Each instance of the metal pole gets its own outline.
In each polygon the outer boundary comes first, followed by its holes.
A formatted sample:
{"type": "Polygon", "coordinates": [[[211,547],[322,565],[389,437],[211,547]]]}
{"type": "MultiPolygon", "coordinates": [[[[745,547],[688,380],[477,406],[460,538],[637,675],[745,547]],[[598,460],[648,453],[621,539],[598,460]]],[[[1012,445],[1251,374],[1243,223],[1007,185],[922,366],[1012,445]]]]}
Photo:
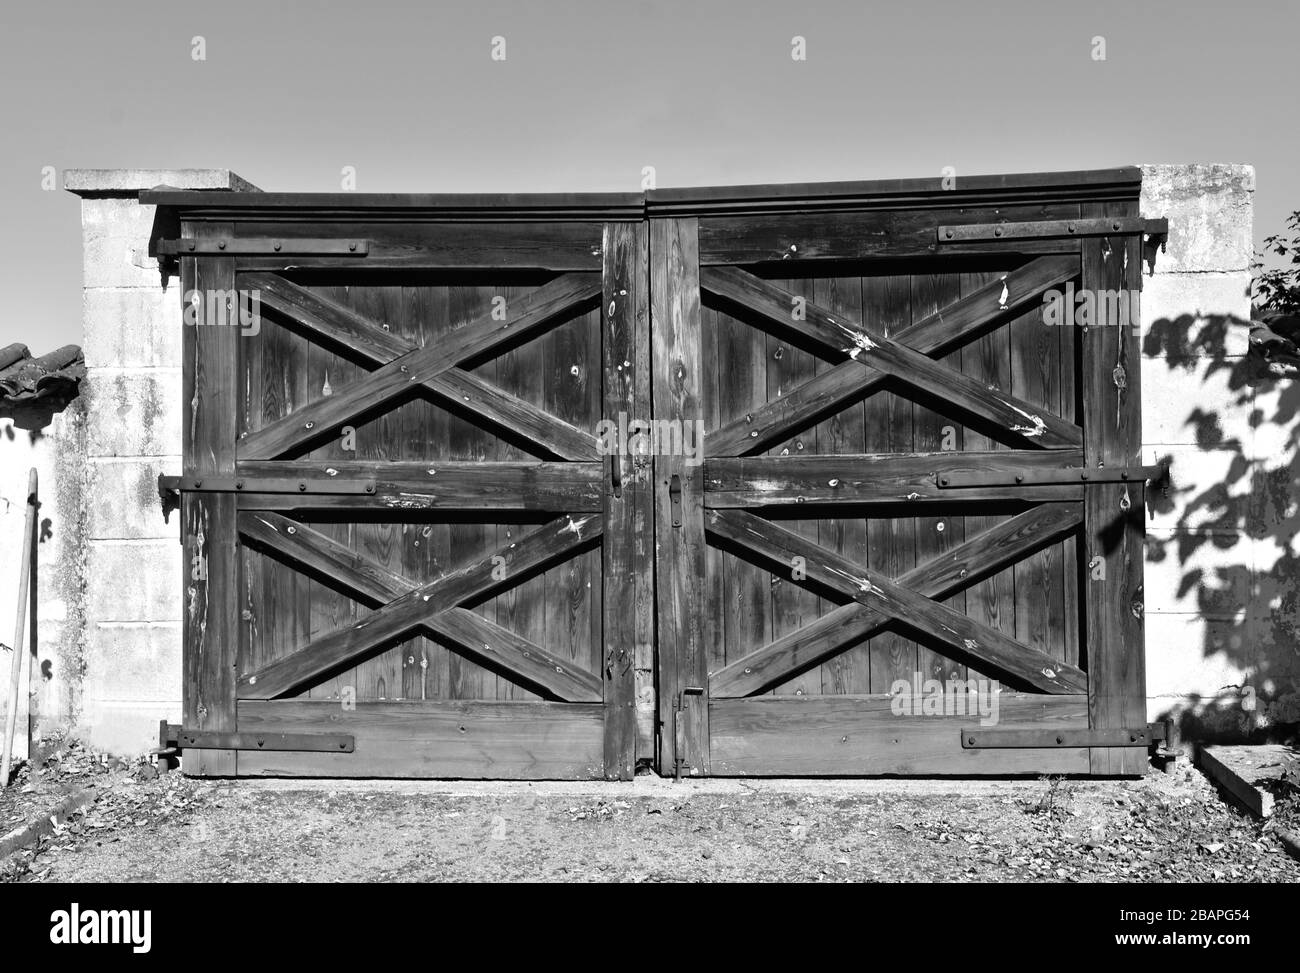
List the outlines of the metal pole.
{"type": "Polygon", "coordinates": [[[13,742],[16,724],[21,675],[23,670],[23,657],[30,575],[36,511],[38,506],[37,492],[38,480],[36,467],[30,470],[24,533],[14,637],[2,757],[0,761],[0,788],[7,787],[9,782],[13,742]]]}

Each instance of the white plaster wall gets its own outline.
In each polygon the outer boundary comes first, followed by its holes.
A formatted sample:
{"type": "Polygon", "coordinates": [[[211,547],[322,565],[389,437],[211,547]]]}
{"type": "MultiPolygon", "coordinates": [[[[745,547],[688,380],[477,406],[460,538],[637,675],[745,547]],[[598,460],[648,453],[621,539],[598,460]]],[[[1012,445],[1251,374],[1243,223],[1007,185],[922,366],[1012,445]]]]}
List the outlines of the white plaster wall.
{"type": "Polygon", "coordinates": [[[1247,353],[1253,230],[1254,168],[1244,165],[1144,165],[1141,212],[1171,221],[1167,252],[1158,255],[1155,275],[1143,278],[1143,461],[1172,460],[1173,484],[1169,494],[1150,497],[1145,589],[1148,708],[1150,718],[1175,717],[1185,735],[1238,737],[1280,722],[1296,722],[1297,649],[1294,602],[1296,567],[1281,521],[1293,511],[1294,421],[1279,398],[1287,392],[1260,384],[1247,353]],[[1267,502],[1262,482],[1280,471],[1285,479],[1281,504],[1267,502]]]}
{"type": "Polygon", "coordinates": [[[35,466],[38,475],[37,558],[33,583],[35,602],[28,598],[24,636],[24,672],[19,690],[28,697],[20,702],[14,749],[15,757],[27,756],[28,732],[34,742],[71,725],[76,718],[80,685],[85,586],[83,532],[84,445],[85,413],[77,401],[41,429],[18,429],[11,420],[0,421],[0,644],[0,684],[7,688],[0,702],[0,721],[4,720],[14,637],[29,471],[35,466]],[[20,720],[30,718],[26,731],[20,720]],[[31,619],[35,611],[34,638],[31,619]]]}

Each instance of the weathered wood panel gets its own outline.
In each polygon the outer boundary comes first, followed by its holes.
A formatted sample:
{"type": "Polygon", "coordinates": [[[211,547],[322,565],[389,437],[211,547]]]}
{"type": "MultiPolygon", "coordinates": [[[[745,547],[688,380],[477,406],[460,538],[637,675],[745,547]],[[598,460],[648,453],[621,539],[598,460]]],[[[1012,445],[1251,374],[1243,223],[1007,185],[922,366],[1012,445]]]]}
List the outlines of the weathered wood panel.
{"type": "MultiPolygon", "coordinates": [[[[241,600],[234,497],[226,494],[187,494],[182,498],[181,531],[186,576],[182,652],[183,690],[182,717],[185,728],[215,732],[236,730],[235,673],[240,635],[239,605],[241,600]]],[[[187,407],[182,471],[187,475],[231,475],[234,469],[239,407],[236,399],[239,328],[231,325],[227,316],[220,326],[186,326],[183,337],[183,401],[187,407]]],[[[182,260],[182,299],[195,301],[205,321],[208,302],[234,289],[234,264],[227,258],[204,261],[182,260]]],[[[238,771],[235,751],[206,750],[185,754],[183,770],[191,776],[228,776],[238,771]]],[[[197,239],[216,238],[230,230],[224,224],[185,225],[185,230],[197,239]]],[[[228,305],[216,313],[239,313],[228,305]]]]}
{"type": "MultiPolygon", "coordinates": [[[[1144,491],[1141,485],[1108,484],[1091,487],[1085,499],[1084,548],[1088,561],[1084,592],[1086,616],[1086,657],[1089,668],[1090,725],[1095,729],[1135,727],[1145,725],[1145,674],[1143,646],[1144,491]]],[[[1098,299],[1096,319],[1082,336],[1082,376],[1085,453],[1088,465],[1133,465],[1140,462],[1141,429],[1140,352],[1137,327],[1112,319],[1111,301],[1098,299]]],[[[1088,240],[1083,253],[1082,285],[1087,290],[1112,293],[1140,287],[1140,240],[1136,237],[1102,237],[1088,240]]],[[[1095,774],[1141,775],[1147,768],[1146,753],[1136,748],[1092,748],[1091,770],[1095,774]]],[[[1082,216],[1136,216],[1136,205],[1115,203],[1103,207],[1085,206],[1082,216]]]]}
{"type": "MultiPolygon", "coordinates": [[[[707,688],[707,654],[704,642],[701,580],[704,570],[703,465],[688,465],[684,455],[657,455],[654,462],[656,497],[656,586],[658,610],[658,650],[660,654],[660,768],[668,773],[680,757],[684,774],[708,774],[708,706],[694,705],[682,721],[682,751],[679,755],[674,739],[675,709],[685,688],[707,688]]],[[[651,252],[655,255],[651,279],[651,324],[654,370],[652,392],[656,418],[691,422],[702,416],[700,367],[700,309],[697,226],[695,219],[673,219],[651,222],[651,252]]]]}
{"type": "MultiPolygon", "coordinates": [[[[621,452],[607,458],[606,466],[615,482],[603,483],[604,521],[601,616],[604,621],[602,640],[604,660],[601,669],[605,694],[605,776],[614,779],[632,779],[638,755],[638,685],[644,678],[646,658],[652,658],[654,633],[653,549],[654,495],[653,471],[649,457],[627,455],[621,452]]],[[[605,265],[602,304],[604,319],[602,333],[603,415],[616,422],[620,413],[639,420],[650,416],[649,293],[645,270],[648,258],[648,229],[642,224],[608,224],[604,236],[605,265]]],[[[652,742],[653,725],[646,727],[652,742]]]]}
{"type": "MultiPolygon", "coordinates": [[[[887,695],[818,697],[758,696],[742,699],[714,699],[709,707],[712,736],[712,773],[717,776],[799,776],[1072,774],[1088,772],[1088,748],[1003,750],[962,749],[959,736],[961,729],[980,725],[978,703],[970,701],[966,715],[896,715],[891,708],[895,700],[887,695]]],[[[1056,728],[1085,729],[1087,724],[1087,701],[1085,696],[1048,696],[1002,693],[998,701],[999,726],[1026,724],[1056,728]]]]}
{"type": "Polygon", "coordinates": [[[351,711],[332,701],[300,700],[292,701],[240,701],[238,714],[241,731],[348,734],[356,737],[353,753],[286,752],[241,752],[241,774],[252,776],[544,779],[599,779],[603,769],[603,717],[601,705],[518,701],[360,702],[351,711]]]}

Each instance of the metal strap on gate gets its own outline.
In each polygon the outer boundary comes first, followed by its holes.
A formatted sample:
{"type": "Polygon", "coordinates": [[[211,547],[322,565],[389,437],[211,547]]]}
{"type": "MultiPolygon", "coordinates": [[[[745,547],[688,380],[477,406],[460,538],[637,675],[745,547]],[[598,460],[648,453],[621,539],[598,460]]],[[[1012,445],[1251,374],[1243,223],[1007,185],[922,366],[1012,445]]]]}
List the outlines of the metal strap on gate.
{"type": "Polygon", "coordinates": [[[1117,483],[1168,483],[1168,464],[1131,467],[1098,467],[1092,468],[1070,467],[1016,471],[957,471],[937,475],[937,485],[942,488],[957,490],[968,488],[997,486],[1086,485],[1117,483]]]}
{"type": "Polygon", "coordinates": [[[160,475],[158,479],[158,489],[165,521],[169,521],[170,513],[179,507],[180,495],[186,492],[263,494],[342,495],[372,495],[377,491],[374,479],[332,478],[328,480],[313,480],[279,477],[223,476],[207,476],[195,477],[160,475]]]}
{"type": "Polygon", "coordinates": [[[1141,235],[1143,240],[1143,259],[1153,273],[1157,250],[1164,251],[1167,245],[1168,223],[1167,218],[1117,217],[1031,221],[1008,221],[993,223],[942,225],[935,228],[938,244],[991,243],[1078,238],[1117,235],[1141,235]]]}
{"type": "Polygon", "coordinates": [[[174,755],[185,750],[212,749],[317,752],[342,752],[351,753],[355,751],[355,737],[349,734],[296,733],[271,732],[203,731],[186,729],[179,725],[169,723],[160,721],[159,746],[153,753],[160,755],[174,755]]]}
{"type": "Polygon", "coordinates": [[[963,749],[1011,749],[1109,747],[1125,747],[1146,748],[1169,739],[1169,727],[1164,723],[1151,723],[1141,727],[1104,729],[1075,728],[1063,729],[1046,729],[1039,727],[966,728],[961,731],[961,745],[963,749]]]}

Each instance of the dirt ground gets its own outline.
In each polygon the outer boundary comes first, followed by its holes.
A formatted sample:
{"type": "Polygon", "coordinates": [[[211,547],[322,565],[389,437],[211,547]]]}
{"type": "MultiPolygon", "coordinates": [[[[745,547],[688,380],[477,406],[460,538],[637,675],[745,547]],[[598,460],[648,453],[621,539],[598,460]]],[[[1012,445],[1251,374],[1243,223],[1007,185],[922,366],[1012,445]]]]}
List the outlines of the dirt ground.
{"type": "MultiPolygon", "coordinates": [[[[645,777],[623,784],[389,782],[197,781],[144,766],[98,769],[95,803],[40,843],[0,864],[0,876],[10,881],[108,882],[409,881],[1201,881],[1299,881],[1300,869],[1272,832],[1226,802],[1207,779],[1194,769],[1132,781],[719,781],[674,783],[645,777]]],[[[31,775],[43,799],[75,785],[85,787],[86,769],[67,756],[65,765],[31,775]]]]}

